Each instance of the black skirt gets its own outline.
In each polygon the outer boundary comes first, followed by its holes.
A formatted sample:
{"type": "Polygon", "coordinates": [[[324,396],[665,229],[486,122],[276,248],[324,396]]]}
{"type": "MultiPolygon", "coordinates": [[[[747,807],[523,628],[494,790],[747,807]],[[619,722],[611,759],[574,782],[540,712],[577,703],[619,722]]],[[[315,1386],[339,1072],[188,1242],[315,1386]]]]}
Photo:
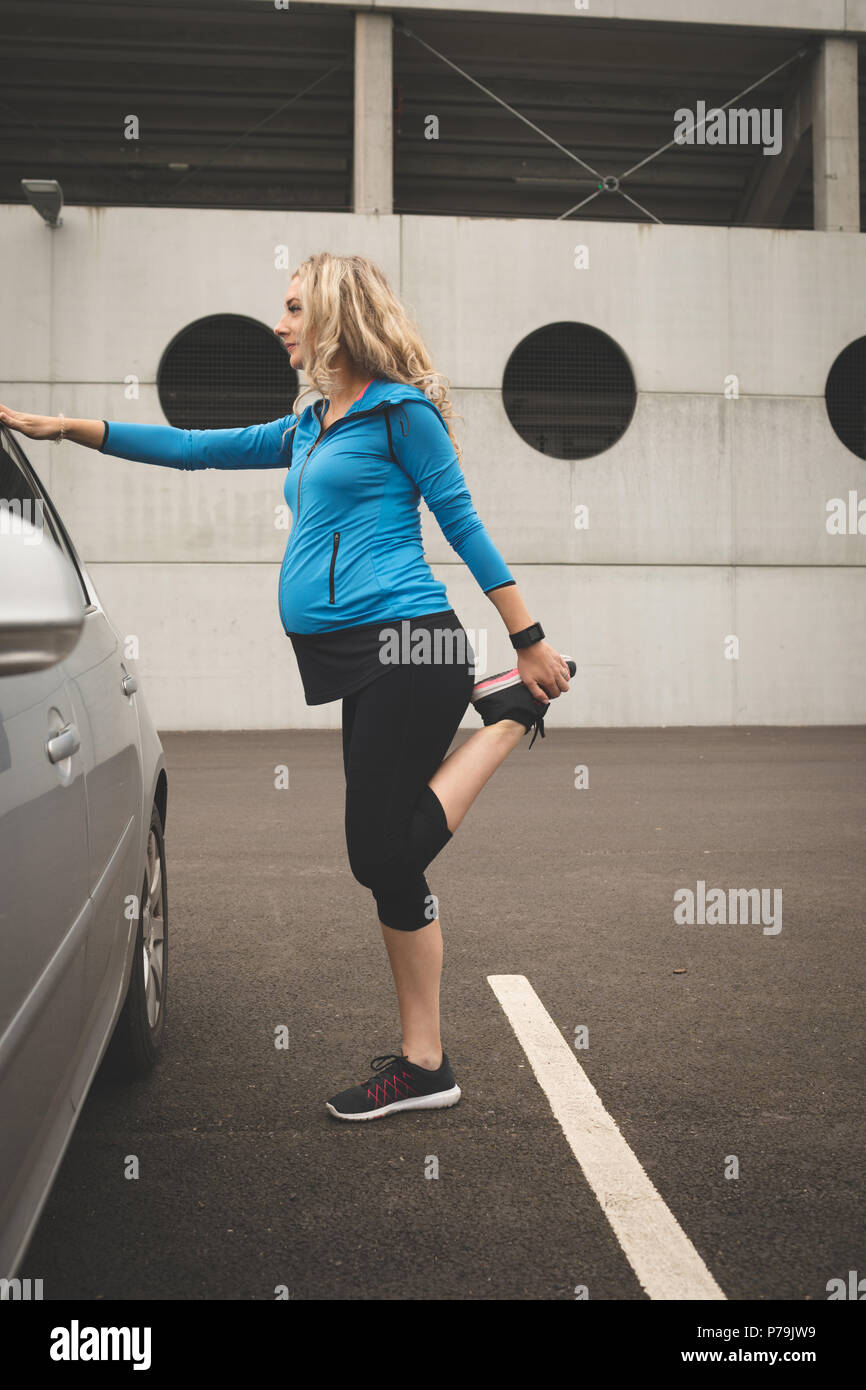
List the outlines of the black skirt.
{"type": "Polygon", "coordinates": [[[295,652],[307,704],[316,705],[336,700],[353,693],[386,673],[394,661],[409,661],[414,653],[419,664],[424,660],[463,661],[474,667],[475,655],[460,621],[452,608],[434,613],[410,618],[383,619],[372,624],[312,634],[288,633],[295,652]],[[412,640],[412,634],[420,630],[430,633],[430,639],[412,640]]]}

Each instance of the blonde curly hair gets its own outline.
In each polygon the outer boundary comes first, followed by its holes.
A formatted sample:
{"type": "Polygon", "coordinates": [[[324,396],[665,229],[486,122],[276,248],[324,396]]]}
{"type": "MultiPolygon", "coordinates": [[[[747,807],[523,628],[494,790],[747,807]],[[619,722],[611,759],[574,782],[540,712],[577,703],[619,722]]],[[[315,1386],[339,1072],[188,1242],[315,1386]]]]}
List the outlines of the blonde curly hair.
{"type": "Polygon", "coordinates": [[[461,451],[450,424],[457,417],[448,394],[448,379],[434,369],[423,339],[379,267],[367,258],[358,255],[342,256],[322,251],[307,258],[293,273],[301,280],[304,325],[301,336],[304,353],[304,370],[310,384],[300,390],[292,405],[292,414],[300,415],[299,402],[312,389],[327,397],[339,382],[334,371],[334,357],[343,346],[360,374],[418,386],[440,411],[457,456],[462,463],[461,451]]]}

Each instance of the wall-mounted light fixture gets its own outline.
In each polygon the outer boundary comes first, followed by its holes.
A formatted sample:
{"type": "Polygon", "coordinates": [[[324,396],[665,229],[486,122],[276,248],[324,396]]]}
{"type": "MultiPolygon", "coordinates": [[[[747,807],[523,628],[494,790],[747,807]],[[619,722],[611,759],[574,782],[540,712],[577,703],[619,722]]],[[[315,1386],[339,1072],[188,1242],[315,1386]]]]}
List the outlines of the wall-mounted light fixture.
{"type": "Polygon", "coordinates": [[[62,225],[60,213],[63,203],[62,189],[55,179],[21,179],[20,183],[27,199],[51,228],[62,225]]]}

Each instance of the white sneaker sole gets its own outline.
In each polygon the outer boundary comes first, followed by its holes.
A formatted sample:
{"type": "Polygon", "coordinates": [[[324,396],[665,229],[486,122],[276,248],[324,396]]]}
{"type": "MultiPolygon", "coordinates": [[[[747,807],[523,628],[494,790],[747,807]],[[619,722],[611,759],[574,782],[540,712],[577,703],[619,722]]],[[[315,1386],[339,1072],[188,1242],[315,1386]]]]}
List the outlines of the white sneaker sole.
{"type": "Polygon", "coordinates": [[[355,1114],[341,1113],[333,1107],[329,1101],[325,1105],[332,1115],[343,1120],[360,1121],[382,1117],[395,1111],[434,1108],[447,1108],[457,1103],[461,1095],[460,1087],[456,1085],[449,1090],[429,1095],[403,1099],[376,1110],[355,1114]]]}
{"type": "Polygon", "coordinates": [[[505,673],[481,681],[473,687],[471,701],[474,702],[490,694],[522,683],[522,678],[516,668],[513,672],[505,673]]]}

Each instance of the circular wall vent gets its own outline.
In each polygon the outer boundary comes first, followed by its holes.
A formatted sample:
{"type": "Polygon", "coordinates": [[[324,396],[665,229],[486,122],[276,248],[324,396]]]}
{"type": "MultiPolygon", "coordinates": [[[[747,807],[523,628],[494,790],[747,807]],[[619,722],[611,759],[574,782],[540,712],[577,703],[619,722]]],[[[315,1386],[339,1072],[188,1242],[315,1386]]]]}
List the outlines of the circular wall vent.
{"type": "Polygon", "coordinates": [[[582,459],[602,453],[622,437],[632,418],[636,403],[636,387],[630,364],[618,344],[604,332],[590,325],[566,321],[547,325],[526,336],[514,349],[505,368],[502,390],[504,408],[513,427],[525,442],[543,454],[564,459],[582,459]]]}
{"type": "Polygon", "coordinates": [[[866,459],[866,337],[861,337],[848,345],[837,357],[828,374],[825,390],[825,401],[828,417],[834,431],[843,444],[861,459],[866,459]]]}
{"type": "Polygon", "coordinates": [[[298,389],[297,374],[290,364],[288,353],[273,332],[259,321],[235,314],[220,314],[199,319],[181,330],[166,348],[158,367],[157,381],[160,404],[169,423],[178,428],[204,429],[241,427],[273,420],[289,414],[298,389]]]}

